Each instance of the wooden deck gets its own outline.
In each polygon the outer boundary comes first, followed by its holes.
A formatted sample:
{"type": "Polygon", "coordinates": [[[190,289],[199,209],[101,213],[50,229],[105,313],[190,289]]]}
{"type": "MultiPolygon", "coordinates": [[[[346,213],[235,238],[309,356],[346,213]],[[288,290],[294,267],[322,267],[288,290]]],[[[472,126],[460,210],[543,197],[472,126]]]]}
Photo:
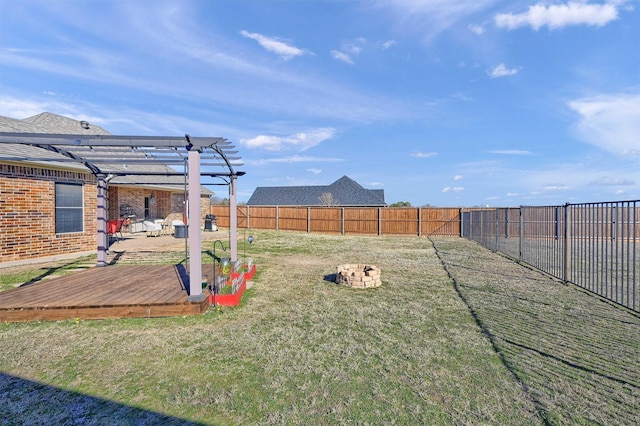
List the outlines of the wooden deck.
{"type": "MultiPolygon", "coordinates": [[[[187,300],[188,295],[184,285],[186,275],[181,265],[113,265],[101,268],[97,267],[26,285],[0,293],[0,321],[5,322],[63,320],[72,319],[96,319],[195,315],[204,313],[209,305],[209,297],[199,303],[192,303],[187,300]]],[[[204,295],[208,295],[207,291],[203,290],[204,295]]]]}

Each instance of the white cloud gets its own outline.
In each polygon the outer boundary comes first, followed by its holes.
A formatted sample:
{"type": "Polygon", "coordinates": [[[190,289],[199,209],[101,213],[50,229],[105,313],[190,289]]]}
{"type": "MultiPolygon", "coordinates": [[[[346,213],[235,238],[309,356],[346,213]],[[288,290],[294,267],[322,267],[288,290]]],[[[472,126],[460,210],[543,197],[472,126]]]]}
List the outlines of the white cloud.
{"type": "Polygon", "coordinates": [[[239,33],[247,38],[255,40],[265,49],[276,54],[284,59],[289,59],[306,54],[305,50],[298,48],[279,39],[265,36],[257,33],[251,33],[243,30],[239,33]]]}
{"type": "Polygon", "coordinates": [[[490,77],[495,78],[509,76],[514,75],[518,73],[518,69],[511,69],[507,68],[505,64],[499,64],[491,70],[487,72],[490,77]]]}
{"type": "Polygon", "coordinates": [[[550,29],[557,29],[572,25],[580,25],[603,26],[618,18],[618,12],[617,5],[610,2],[603,4],[591,4],[584,2],[570,1],[565,4],[556,4],[547,6],[541,3],[529,7],[527,12],[516,14],[509,13],[495,15],[495,22],[496,26],[511,30],[526,26],[531,26],[535,31],[546,25],[550,29]]]}
{"type": "Polygon", "coordinates": [[[345,161],[344,159],[331,157],[318,157],[306,156],[295,155],[288,157],[282,157],[266,159],[262,159],[254,160],[249,158],[243,159],[244,163],[248,165],[252,165],[257,166],[271,164],[279,164],[284,163],[288,164],[295,163],[316,163],[337,162],[341,162],[345,161]]]}
{"type": "Polygon", "coordinates": [[[336,130],[332,128],[320,128],[306,132],[302,132],[292,135],[284,137],[279,136],[259,135],[251,139],[241,139],[240,143],[248,148],[260,148],[272,151],[278,151],[290,148],[295,148],[296,150],[303,151],[319,144],[326,140],[333,138],[336,134],[336,130]]]}
{"type": "Polygon", "coordinates": [[[461,175],[455,175],[453,179],[454,181],[458,181],[463,180],[463,176],[461,175]]]}
{"type": "Polygon", "coordinates": [[[384,50],[388,49],[398,44],[397,43],[395,40],[390,40],[383,42],[382,45],[381,45],[384,50]]]}
{"type": "Polygon", "coordinates": [[[621,178],[613,178],[608,176],[604,176],[600,178],[590,182],[589,185],[596,186],[631,186],[636,184],[632,181],[627,179],[621,178]]]}
{"type": "Polygon", "coordinates": [[[485,31],[484,27],[480,25],[473,25],[473,24],[468,26],[468,29],[474,33],[478,35],[482,35],[485,31]]]}
{"type": "Polygon", "coordinates": [[[453,192],[459,192],[464,191],[464,187],[461,187],[458,186],[454,187],[446,187],[442,189],[443,194],[444,193],[453,192]]]}
{"type": "Polygon", "coordinates": [[[361,53],[363,49],[366,44],[366,39],[362,38],[358,38],[353,42],[347,42],[343,44],[343,49],[351,54],[357,55],[361,53]]]}
{"type": "Polygon", "coordinates": [[[344,62],[348,64],[353,65],[354,63],[350,55],[347,54],[337,50],[333,50],[330,52],[332,57],[337,60],[344,62]]]}
{"type": "Polygon", "coordinates": [[[52,105],[44,102],[25,100],[8,97],[0,98],[0,115],[20,120],[32,116],[36,115],[45,111],[52,105]]]}
{"type": "Polygon", "coordinates": [[[507,155],[531,155],[531,151],[521,150],[491,150],[487,152],[494,154],[507,155]]]}
{"type": "Polygon", "coordinates": [[[621,94],[606,94],[579,99],[569,102],[569,107],[580,115],[579,119],[574,126],[574,130],[578,138],[602,149],[619,155],[640,157],[640,143],[638,137],[640,133],[640,94],[619,93],[621,94]]]}
{"type": "Polygon", "coordinates": [[[433,152],[414,152],[410,154],[411,157],[420,158],[429,158],[433,157],[437,155],[437,153],[433,152]]]}
{"type": "Polygon", "coordinates": [[[566,191],[570,189],[567,185],[559,183],[551,183],[553,184],[548,184],[543,186],[542,190],[546,192],[562,191],[566,191]]]}
{"type": "Polygon", "coordinates": [[[308,169],[307,170],[307,171],[314,174],[318,174],[322,172],[322,171],[323,170],[314,168],[310,168],[308,169]]]}
{"type": "Polygon", "coordinates": [[[361,54],[365,49],[369,50],[370,49],[387,50],[396,45],[396,41],[392,40],[388,40],[380,43],[373,43],[362,37],[358,37],[352,41],[344,42],[340,50],[335,49],[330,52],[332,57],[337,60],[353,65],[354,63],[353,57],[361,54]]]}
{"type": "Polygon", "coordinates": [[[0,99],[0,115],[20,120],[45,112],[50,112],[77,120],[86,120],[92,123],[102,126],[107,122],[104,117],[105,110],[98,112],[95,105],[80,102],[76,104],[68,103],[53,96],[53,92],[46,92],[47,98],[38,100],[28,99],[18,99],[10,96],[6,96],[0,99]]]}
{"type": "Polygon", "coordinates": [[[469,17],[494,7],[499,0],[379,0],[370,3],[375,7],[387,9],[380,12],[386,14],[395,19],[396,25],[404,31],[413,31],[422,34],[424,41],[429,42],[448,29],[469,17]]]}

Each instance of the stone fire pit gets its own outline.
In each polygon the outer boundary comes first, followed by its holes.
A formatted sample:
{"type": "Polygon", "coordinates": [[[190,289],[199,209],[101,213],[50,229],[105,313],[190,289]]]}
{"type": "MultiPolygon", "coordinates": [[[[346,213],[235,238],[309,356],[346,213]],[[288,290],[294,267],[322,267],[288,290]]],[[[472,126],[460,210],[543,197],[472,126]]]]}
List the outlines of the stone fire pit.
{"type": "Polygon", "coordinates": [[[361,264],[346,264],[346,265],[337,266],[336,283],[350,287],[357,288],[369,288],[381,286],[380,271],[376,266],[361,264]]]}

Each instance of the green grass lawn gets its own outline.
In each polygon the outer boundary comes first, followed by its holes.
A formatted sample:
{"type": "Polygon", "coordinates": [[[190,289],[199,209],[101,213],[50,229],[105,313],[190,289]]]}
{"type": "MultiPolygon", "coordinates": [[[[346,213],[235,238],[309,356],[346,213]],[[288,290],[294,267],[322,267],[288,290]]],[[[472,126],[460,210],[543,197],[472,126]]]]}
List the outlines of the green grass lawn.
{"type": "MultiPolygon", "coordinates": [[[[562,311],[572,307],[559,299],[545,277],[514,264],[518,272],[506,272],[520,289],[523,276],[536,276],[529,284],[552,294],[522,314],[509,312],[506,300],[526,300],[500,281],[488,291],[464,282],[457,269],[485,254],[497,265],[502,258],[461,239],[436,240],[445,255],[438,257],[430,240],[416,237],[380,237],[332,236],[288,232],[254,231],[255,242],[245,249],[259,270],[238,308],[212,309],[201,317],[10,324],[0,325],[0,415],[0,424],[181,424],[191,422],[201,424],[531,424],[585,422],[615,419],[617,424],[633,424],[633,410],[638,409],[638,367],[612,363],[610,368],[601,366],[608,361],[593,354],[588,368],[550,368],[543,362],[563,357],[551,351],[556,347],[536,333],[530,316],[548,314],[555,302],[562,311]],[[599,394],[603,418],[574,413],[566,397],[578,398],[581,384],[592,386],[596,382],[585,377],[602,367],[626,393],[599,394]],[[382,269],[382,287],[364,290],[340,287],[326,280],[342,263],[369,263],[382,269]],[[544,387],[544,383],[566,382],[567,386],[544,387]],[[520,336],[519,346],[508,346],[520,336]],[[507,314],[509,321],[498,321],[507,314]]],[[[603,333],[625,332],[630,339],[637,337],[640,319],[609,305],[596,313],[603,333]],[[607,328],[608,320],[623,326],[607,328]]],[[[629,357],[638,352],[638,339],[634,343],[620,346],[611,356],[629,357]]],[[[598,305],[597,299],[563,286],[563,292],[574,292],[598,305]]],[[[589,350],[595,354],[598,338],[590,337],[589,350]]],[[[579,333],[563,326],[557,333],[579,333]]],[[[581,404],[579,410],[593,409],[591,404],[581,404]]]]}

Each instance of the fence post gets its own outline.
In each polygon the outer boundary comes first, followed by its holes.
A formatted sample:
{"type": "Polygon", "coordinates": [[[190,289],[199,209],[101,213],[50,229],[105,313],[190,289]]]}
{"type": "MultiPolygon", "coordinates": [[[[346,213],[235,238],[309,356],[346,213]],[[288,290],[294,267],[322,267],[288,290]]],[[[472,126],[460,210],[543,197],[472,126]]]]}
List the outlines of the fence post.
{"type": "Polygon", "coordinates": [[[567,203],[564,210],[564,252],[563,256],[564,266],[564,282],[567,283],[571,281],[571,247],[570,240],[571,236],[570,223],[571,220],[570,205],[571,204],[567,203]]]}
{"type": "Polygon", "coordinates": [[[509,239],[509,224],[510,208],[506,207],[508,208],[505,208],[505,239],[509,239]]]}
{"type": "Polygon", "coordinates": [[[310,233],[311,222],[310,213],[310,207],[307,207],[307,233],[310,233]]]}
{"type": "Polygon", "coordinates": [[[460,237],[464,237],[464,208],[460,208],[459,210],[460,224],[460,237]]]}
{"type": "Polygon", "coordinates": [[[280,207],[276,206],[276,210],[275,211],[276,215],[275,222],[276,231],[280,230],[279,229],[279,208],[280,207]]]}
{"type": "Polygon", "coordinates": [[[345,233],[345,209],[343,206],[341,209],[341,234],[344,235],[345,233]]]}
{"type": "Polygon", "coordinates": [[[499,249],[499,240],[498,236],[499,232],[498,233],[499,225],[499,216],[498,211],[499,213],[499,208],[496,208],[495,211],[495,236],[496,234],[495,243],[495,250],[498,251],[499,249]]]}
{"type": "Polygon", "coordinates": [[[422,216],[422,209],[420,206],[418,209],[418,236],[420,237],[422,234],[421,230],[422,216]]]}
{"type": "Polygon", "coordinates": [[[524,232],[524,225],[523,210],[523,206],[520,206],[519,209],[519,252],[518,261],[522,261],[523,246],[524,232]]]}
{"type": "Polygon", "coordinates": [[[247,220],[246,229],[250,229],[250,206],[248,205],[246,205],[246,214],[247,220]]]}
{"type": "Polygon", "coordinates": [[[382,208],[378,207],[378,235],[382,235],[382,220],[381,209],[382,208]]]}

